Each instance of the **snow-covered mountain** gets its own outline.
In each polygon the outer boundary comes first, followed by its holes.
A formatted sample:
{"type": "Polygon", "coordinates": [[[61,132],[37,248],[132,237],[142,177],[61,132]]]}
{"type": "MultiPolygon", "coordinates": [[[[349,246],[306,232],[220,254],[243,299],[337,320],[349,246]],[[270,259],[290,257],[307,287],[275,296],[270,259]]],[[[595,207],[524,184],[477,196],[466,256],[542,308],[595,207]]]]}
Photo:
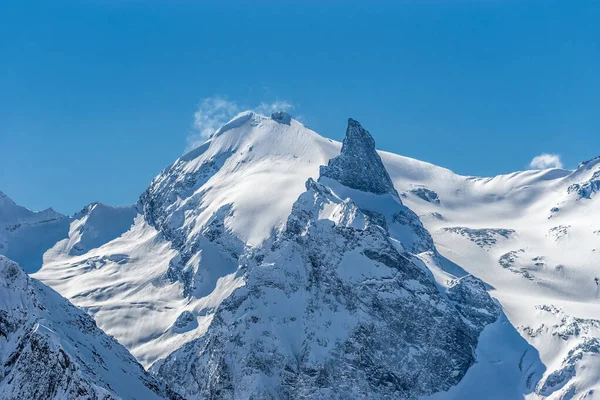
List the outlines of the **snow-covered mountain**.
{"type": "Polygon", "coordinates": [[[4,256],[0,256],[0,399],[167,399],[167,393],[163,386],[145,372],[129,352],[115,340],[98,329],[93,319],[51,289],[39,282],[28,277],[18,265],[4,256]]]}
{"type": "Polygon", "coordinates": [[[377,152],[373,138],[355,121],[351,120],[341,153],[321,169],[319,181],[308,178],[305,191],[296,201],[283,231],[268,240],[239,261],[244,284],[220,305],[205,336],[188,344],[154,367],[154,372],[188,399],[305,398],[346,399],[350,398],[407,399],[448,389],[460,381],[475,360],[472,351],[483,328],[499,316],[499,307],[488,295],[483,284],[471,276],[449,282],[446,288],[439,288],[422,260],[410,251],[428,252],[431,258],[437,257],[431,238],[422,227],[416,215],[402,204],[377,152]]]}
{"type": "Polygon", "coordinates": [[[340,144],[321,137],[300,123],[284,115],[269,118],[245,111],[216,132],[207,143],[185,155],[155,178],[136,206],[139,212],[131,229],[118,238],[86,253],[67,257],[46,253],[46,262],[36,276],[78,305],[92,313],[101,328],[113,335],[133,353],[143,365],[148,366],[190,341],[202,336],[208,327],[219,304],[244,282],[238,274],[239,259],[250,248],[258,246],[283,227],[295,201],[305,189],[304,184],[308,176],[318,177],[319,167],[339,153],[340,144]]]}
{"type": "MultiPolygon", "coordinates": [[[[271,278],[277,283],[305,264],[284,265],[279,257],[284,248],[299,259],[320,248],[298,248],[289,227],[302,205],[317,216],[306,221],[305,228],[326,244],[332,238],[319,236],[320,226],[328,224],[348,229],[347,222],[365,219],[362,231],[370,232],[376,224],[370,210],[389,205],[377,203],[372,196],[395,196],[372,154],[356,152],[365,162],[331,161],[340,154],[341,144],[320,136],[286,114],[278,113],[269,118],[245,111],[217,131],[205,144],[185,155],[157,176],[135,206],[104,214],[102,218],[86,217],[86,212],[59,219],[64,225],[55,237],[40,230],[40,238],[53,237],[46,243],[12,240],[4,221],[15,212],[0,212],[2,254],[32,255],[28,248],[36,245],[44,266],[34,275],[94,316],[100,328],[119,339],[146,368],[181,348],[187,357],[218,336],[240,311],[233,299],[248,301],[245,291],[266,285],[262,271],[282,271],[271,278]],[[352,218],[337,209],[346,200],[358,210],[352,218]],[[316,214],[315,207],[327,204],[332,214],[316,214]],[[319,204],[305,201],[311,196],[319,197],[319,204]],[[331,195],[318,194],[317,187],[329,191],[331,195]]],[[[395,225],[386,218],[387,234],[400,255],[410,253],[410,261],[432,275],[443,304],[450,304],[464,318],[466,312],[451,297],[451,288],[470,274],[482,280],[501,305],[504,313],[481,333],[475,353],[475,362],[456,386],[440,385],[433,399],[593,398],[600,393],[596,326],[600,326],[599,286],[600,200],[600,158],[583,163],[575,170],[526,171],[489,178],[461,176],[443,168],[386,152],[378,152],[399,200],[396,206],[414,211],[420,217],[401,220],[395,225]]],[[[155,365],[152,371],[179,371],[173,356],[155,365]]],[[[229,340],[206,348],[206,354],[219,354],[232,347],[229,340]]],[[[338,270],[337,261],[324,257],[323,263],[338,270]]],[[[304,290],[300,297],[304,302],[313,298],[313,292],[304,290]]],[[[262,311],[276,318],[285,317],[269,308],[262,311]]],[[[254,331],[242,333],[243,340],[254,340],[254,331]]],[[[356,259],[366,272],[369,258],[356,259]]],[[[267,322],[249,322],[258,329],[267,322]]],[[[365,250],[373,243],[365,241],[360,248],[365,250]]],[[[307,309],[300,301],[295,311],[307,309]]],[[[28,218],[35,213],[20,209],[28,218]]],[[[302,338],[300,330],[290,337],[302,338]]]]}

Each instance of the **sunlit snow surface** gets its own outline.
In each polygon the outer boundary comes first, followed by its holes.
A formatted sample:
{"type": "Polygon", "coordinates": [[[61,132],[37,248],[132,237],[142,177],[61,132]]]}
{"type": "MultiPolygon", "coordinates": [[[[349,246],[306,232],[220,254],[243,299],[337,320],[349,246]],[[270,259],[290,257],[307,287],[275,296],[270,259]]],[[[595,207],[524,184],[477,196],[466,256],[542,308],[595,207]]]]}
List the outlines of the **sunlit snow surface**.
{"type": "Polygon", "coordinates": [[[149,376],[122,345],[96,327],[92,318],[71,304],[52,289],[34,279],[29,278],[18,265],[4,256],[0,257],[0,399],[141,399],[163,399],[167,396],[156,380],[149,376]]]}
{"type": "MultiPolygon", "coordinates": [[[[564,170],[525,171],[491,178],[461,177],[446,169],[398,155],[379,152],[403,203],[416,212],[432,235],[439,252],[449,260],[446,265],[427,264],[442,287],[449,276],[471,273],[491,286],[490,293],[500,301],[507,317],[484,330],[477,352],[478,362],[456,388],[433,397],[437,399],[494,398],[593,398],[600,393],[600,372],[594,338],[598,336],[595,319],[599,319],[600,268],[600,203],[597,198],[600,160],[591,160],[574,171],[564,170]]],[[[341,144],[324,138],[292,119],[289,124],[245,112],[217,132],[206,144],[179,159],[152,182],[151,191],[165,200],[166,226],[184,235],[184,242],[197,238],[216,214],[223,219],[226,233],[250,247],[258,246],[275,231],[281,229],[308,177],[317,178],[320,166],[339,153],[341,144]]],[[[218,304],[244,282],[231,266],[224,265],[208,243],[194,254],[193,267],[213,277],[201,296],[184,296],[182,283],[165,279],[171,261],[178,251],[139,214],[128,232],[102,246],[76,256],[55,248],[45,254],[43,269],[34,275],[95,316],[99,326],[122,342],[146,367],[204,333],[218,304]],[[194,313],[197,322],[178,327],[176,322],[185,310],[194,313]]]]}

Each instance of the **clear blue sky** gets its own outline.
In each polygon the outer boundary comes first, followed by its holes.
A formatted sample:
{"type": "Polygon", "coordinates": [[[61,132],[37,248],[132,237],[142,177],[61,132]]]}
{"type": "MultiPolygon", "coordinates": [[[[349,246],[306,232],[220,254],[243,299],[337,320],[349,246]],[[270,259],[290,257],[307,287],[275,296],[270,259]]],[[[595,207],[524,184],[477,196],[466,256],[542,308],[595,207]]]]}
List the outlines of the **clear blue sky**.
{"type": "Polygon", "coordinates": [[[227,7],[215,1],[144,0],[11,1],[0,1],[0,188],[19,203],[35,209],[51,206],[68,214],[95,200],[117,205],[133,203],[155,175],[182,154],[193,131],[194,113],[204,97],[224,97],[243,108],[276,101],[293,103],[292,115],[301,115],[307,125],[326,136],[341,140],[348,116],[359,120],[373,133],[379,148],[442,165],[462,174],[491,175],[524,169],[532,158],[541,153],[559,153],[565,167],[575,167],[578,162],[600,154],[600,1],[439,0],[389,1],[229,1],[227,7]]]}

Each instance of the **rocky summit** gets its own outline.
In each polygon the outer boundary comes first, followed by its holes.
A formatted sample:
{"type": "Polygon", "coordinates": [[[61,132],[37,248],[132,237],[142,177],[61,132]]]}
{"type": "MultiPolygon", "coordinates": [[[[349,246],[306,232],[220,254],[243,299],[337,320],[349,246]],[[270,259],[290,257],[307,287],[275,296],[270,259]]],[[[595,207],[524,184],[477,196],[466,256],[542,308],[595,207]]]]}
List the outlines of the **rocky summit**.
{"type": "Polygon", "coordinates": [[[350,118],[348,124],[340,155],[330,160],[327,166],[322,166],[320,170],[321,176],[331,178],[350,188],[377,194],[396,193],[393,183],[382,161],[375,148],[375,142],[369,132],[363,128],[359,122],[350,118]]]}

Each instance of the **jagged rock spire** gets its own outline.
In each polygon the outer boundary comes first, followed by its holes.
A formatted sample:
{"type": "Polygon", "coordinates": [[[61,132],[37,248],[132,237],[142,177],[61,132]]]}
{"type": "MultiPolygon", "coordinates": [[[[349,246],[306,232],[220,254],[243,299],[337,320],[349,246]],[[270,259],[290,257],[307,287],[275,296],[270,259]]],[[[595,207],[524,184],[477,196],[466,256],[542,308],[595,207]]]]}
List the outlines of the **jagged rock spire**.
{"type": "Polygon", "coordinates": [[[359,122],[349,117],[346,134],[343,143],[340,155],[330,160],[327,166],[320,167],[320,173],[321,177],[327,177],[336,180],[344,185],[354,189],[377,194],[384,194],[388,193],[397,194],[390,177],[382,161],[375,148],[375,141],[368,131],[363,128],[359,122]]]}

